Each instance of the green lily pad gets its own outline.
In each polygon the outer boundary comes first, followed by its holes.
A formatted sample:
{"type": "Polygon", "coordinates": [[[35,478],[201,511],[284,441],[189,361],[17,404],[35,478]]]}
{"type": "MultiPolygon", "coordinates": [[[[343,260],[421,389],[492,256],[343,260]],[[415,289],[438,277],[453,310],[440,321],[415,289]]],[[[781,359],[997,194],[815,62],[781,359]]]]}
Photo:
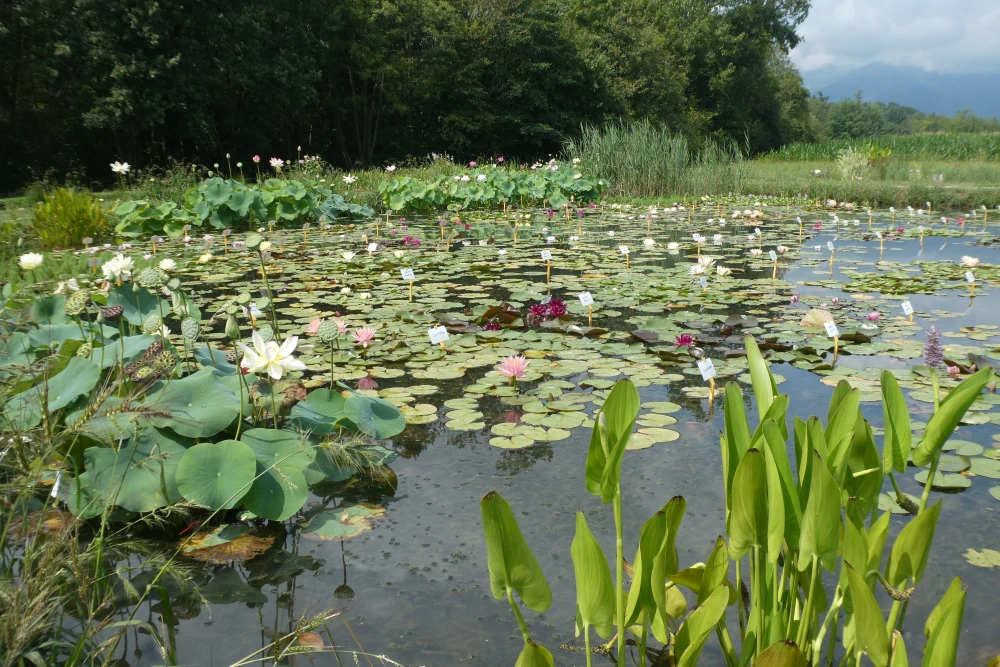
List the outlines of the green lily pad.
{"type": "Polygon", "coordinates": [[[992,479],[1000,479],[1000,460],[996,460],[987,458],[976,458],[971,461],[969,472],[978,476],[985,477],[992,479]]]}
{"type": "Polygon", "coordinates": [[[341,541],[358,535],[373,528],[373,520],[384,515],[386,511],[383,507],[367,503],[359,503],[343,509],[333,509],[325,510],[312,517],[302,529],[302,535],[307,538],[327,541],[332,540],[341,541]]]}
{"type": "MultiPolygon", "coordinates": [[[[946,489],[962,489],[971,487],[971,481],[966,477],[960,474],[938,472],[935,476],[932,484],[933,488],[946,489]]],[[[926,484],[929,476],[929,470],[922,470],[913,477],[916,481],[922,484],[926,484]]]]}
{"type": "Polygon", "coordinates": [[[214,510],[233,508],[249,490],[256,474],[257,463],[253,450],[246,444],[233,440],[225,440],[217,443],[203,442],[188,449],[181,459],[176,471],[177,488],[181,495],[191,502],[214,510]]]}
{"type": "Polygon", "coordinates": [[[240,440],[251,449],[256,459],[256,477],[251,488],[241,500],[245,507],[259,517],[282,522],[303,507],[308,496],[307,481],[302,472],[312,461],[314,455],[305,446],[301,437],[293,432],[259,428],[245,431],[240,440]]]}
{"type": "Polygon", "coordinates": [[[971,548],[966,551],[964,555],[967,561],[973,566],[985,568],[1000,568],[1000,551],[989,549],[984,549],[980,551],[971,548]]]}

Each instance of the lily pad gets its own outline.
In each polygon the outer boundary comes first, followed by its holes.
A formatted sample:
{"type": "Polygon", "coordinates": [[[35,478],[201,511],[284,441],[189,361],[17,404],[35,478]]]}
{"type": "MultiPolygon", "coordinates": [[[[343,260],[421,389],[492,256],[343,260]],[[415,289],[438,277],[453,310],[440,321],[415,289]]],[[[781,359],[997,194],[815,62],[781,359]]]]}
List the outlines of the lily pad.
{"type": "Polygon", "coordinates": [[[312,517],[302,529],[302,535],[307,538],[327,541],[334,540],[341,541],[358,535],[373,528],[372,520],[385,515],[385,508],[368,503],[359,503],[346,508],[325,510],[312,517]]]}
{"type": "Polygon", "coordinates": [[[256,474],[257,463],[253,450],[246,444],[233,440],[225,440],[217,443],[204,442],[189,448],[181,459],[176,471],[177,489],[188,501],[214,510],[233,508],[249,490],[256,474]]]}

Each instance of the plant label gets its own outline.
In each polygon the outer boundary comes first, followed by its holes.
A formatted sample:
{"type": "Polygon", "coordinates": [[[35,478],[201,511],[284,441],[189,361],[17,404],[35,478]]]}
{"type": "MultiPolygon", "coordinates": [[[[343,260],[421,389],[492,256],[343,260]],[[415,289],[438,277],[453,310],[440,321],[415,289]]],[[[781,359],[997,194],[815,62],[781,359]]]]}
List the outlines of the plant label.
{"type": "Polygon", "coordinates": [[[836,325],[833,321],[828,321],[824,323],[825,330],[828,336],[832,338],[839,338],[839,331],[836,325]]]}
{"type": "Polygon", "coordinates": [[[701,277],[700,278],[700,284],[703,289],[707,289],[708,285],[707,279],[703,276],[701,277]]]}
{"type": "Polygon", "coordinates": [[[95,269],[99,266],[97,257],[91,257],[88,261],[88,267],[91,268],[95,269]]]}
{"type": "Polygon", "coordinates": [[[254,317],[258,317],[263,315],[256,303],[250,303],[250,314],[254,317]]]}
{"type": "Polygon", "coordinates": [[[832,253],[834,250],[834,245],[832,241],[828,241],[826,245],[827,245],[828,251],[829,249],[832,253]]]}
{"type": "Polygon", "coordinates": [[[87,237],[82,239],[83,244],[88,245],[92,243],[93,243],[93,238],[89,237],[87,237]]]}
{"type": "Polygon", "coordinates": [[[444,325],[428,329],[428,334],[432,344],[439,344],[449,340],[449,333],[444,325]]]}
{"type": "Polygon", "coordinates": [[[552,259],[552,255],[551,251],[547,250],[543,250],[540,254],[541,255],[541,259],[547,261],[551,261],[552,259]]]}
{"type": "Polygon", "coordinates": [[[155,236],[150,240],[155,244],[161,244],[163,243],[163,239],[161,237],[155,236]]]}
{"type": "Polygon", "coordinates": [[[965,278],[966,280],[969,284],[973,284],[975,282],[975,278],[973,273],[971,271],[967,271],[965,274],[965,278]]]}
{"type": "Polygon", "coordinates": [[[378,244],[373,242],[373,243],[368,244],[367,249],[368,253],[374,252],[378,249],[378,244]]]}
{"type": "Polygon", "coordinates": [[[400,270],[401,275],[403,279],[409,281],[413,281],[415,278],[414,269],[405,268],[400,270]]]}
{"type": "Polygon", "coordinates": [[[302,228],[304,232],[305,231],[308,231],[310,228],[310,223],[306,222],[307,223],[304,223],[302,228]]]}
{"type": "Polygon", "coordinates": [[[225,239],[231,235],[231,229],[227,228],[223,230],[222,235],[225,239]]]}
{"type": "Polygon", "coordinates": [[[918,227],[918,232],[921,234],[925,233],[924,232],[924,228],[925,227],[922,226],[918,227]]]}
{"type": "Polygon", "coordinates": [[[540,302],[541,305],[546,305],[550,303],[553,297],[549,296],[544,296],[540,302]]]}
{"type": "Polygon", "coordinates": [[[51,490],[50,495],[51,498],[58,498],[61,489],[62,477],[62,471],[58,471],[56,477],[56,478],[51,490]]]}
{"type": "Polygon", "coordinates": [[[700,241],[701,237],[700,234],[696,233],[692,235],[693,240],[696,242],[700,241]]]}
{"type": "Polygon", "coordinates": [[[579,300],[583,306],[592,306],[594,302],[593,295],[589,292],[585,292],[579,295],[579,300]]]}
{"type": "Polygon", "coordinates": [[[904,314],[908,316],[913,314],[914,310],[910,301],[907,300],[902,302],[901,306],[904,314]]]}
{"type": "Polygon", "coordinates": [[[627,245],[620,245],[619,248],[620,253],[624,255],[628,255],[630,251],[627,245]]]}
{"type": "Polygon", "coordinates": [[[712,360],[708,358],[703,358],[696,363],[701,373],[703,380],[707,380],[716,377],[717,373],[712,360]]]}
{"type": "Polygon", "coordinates": [[[882,234],[880,231],[876,231],[875,236],[876,234],[876,238],[881,239],[882,239],[882,234]]]}
{"type": "Polygon", "coordinates": [[[777,259],[777,255],[774,249],[769,251],[769,256],[772,261],[776,261],[777,259]]]}
{"type": "Polygon", "coordinates": [[[754,231],[755,235],[760,236],[761,236],[761,232],[760,228],[755,228],[754,231]]]}

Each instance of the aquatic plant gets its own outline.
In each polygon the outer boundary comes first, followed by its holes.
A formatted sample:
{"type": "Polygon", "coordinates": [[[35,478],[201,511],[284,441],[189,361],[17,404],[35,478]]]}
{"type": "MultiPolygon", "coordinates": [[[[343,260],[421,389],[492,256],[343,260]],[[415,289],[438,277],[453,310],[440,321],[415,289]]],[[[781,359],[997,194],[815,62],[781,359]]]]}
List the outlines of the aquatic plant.
{"type": "MultiPolygon", "coordinates": [[[[571,551],[577,586],[577,634],[583,634],[588,666],[592,663],[591,627],[604,639],[619,630],[606,649],[616,644],[619,665],[624,661],[626,632],[634,635],[640,666],[669,657],[671,664],[695,665],[711,632],[717,635],[727,664],[816,665],[836,659],[838,628],[845,627],[843,660],[859,663],[864,654],[878,667],[907,663],[902,628],[905,606],[923,579],[942,503],[927,507],[931,483],[927,483],[911,519],[889,547],[891,512],[879,513],[879,495],[884,478],[904,469],[911,456],[918,465],[930,464],[930,480],[934,478],[945,442],[994,374],[988,367],[956,386],[936,408],[919,442],[914,446],[905,398],[892,374],[885,370],[881,381],[885,432],[881,454],[860,408],[861,392],[842,380],[832,395],[826,426],[816,417],[796,418],[790,435],[785,424],[790,397],[778,393],[776,381],[752,337],[744,338],[759,424],[751,431],[740,386],[730,381],[724,393],[725,427],[720,437],[727,536],[718,538],[708,561],[683,568],[675,542],[687,503],[677,495],[641,527],[629,573],[631,583],[626,596],[623,524],[620,482],[622,460],[639,408],[639,396],[631,381],[619,379],[596,415],[585,468],[587,490],[613,506],[616,540],[614,582],[607,558],[579,511],[571,551]],[[880,587],[892,601],[888,620],[884,617],[875,591],[880,587]],[[833,598],[824,594],[823,571],[835,576],[833,598]],[[726,609],[735,604],[739,627],[730,629],[726,609]],[[648,646],[650,633],[665,648],[656,652],[648,646]],[[788,454],[791,435],[795,472],[788,454]],[[696,597],[693,609],[687,595],[696,597]]],[[[495,599],[507,598],[525,643],[516,665],[553,665],[551,654],[533,640],[514,595],[539,614],[550,606],[552,595],[545,576],[525,540],[509,503],[493,490],[480,501],[491,588],[495,599]]],[[[954,665],[966,597],[961,579],[955,578],[925,623],[924,665],[954,665]]]]}

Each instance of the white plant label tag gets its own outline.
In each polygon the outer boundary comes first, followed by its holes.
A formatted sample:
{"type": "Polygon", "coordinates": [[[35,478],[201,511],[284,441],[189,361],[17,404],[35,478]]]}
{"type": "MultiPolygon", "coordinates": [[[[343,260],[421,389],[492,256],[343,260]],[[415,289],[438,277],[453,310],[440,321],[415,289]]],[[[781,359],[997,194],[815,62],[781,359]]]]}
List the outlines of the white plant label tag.
{"type": "Polygon", "coordinates": [[[82,242],[87,245],[93,243],[93,238],[91,237],[87,237],[82,239],[82,242]]]}
{"type": "Polygon", "coordinates": [[[589,292],[585,292],[579,295],[579,300],[583,306],[592,306],[594,302],[593,295],[589,292]]]}
{"type": "Polygon", "coordinates": [[[692,235],[693,240],[696,242],[698,242],[699,241],[701,237],[700,234],[696,233],[692,235]]]}
{"type": "Polygon", "coordinates": [[[370,253],[376,251],[378,247],[378,243],[369,243],[367,247],[367,251],[370,253]]]}
{"type": "Polygon", "coordinates": [[[401,275],[403,279],[409,281],[413,281],[415,278],[414,269],[405,268],[400,270],[401,275]]]}
{"type": "Polygon", "coordinates": [[[262,313],[256,303],[251,303],[250,308],[250,314],[255,317],[258,317],[262,315],[262,313]]]}
{"type": "Polygon", "coordinates": [[[717,373],[712,360],[708,358],[703,358],[696,363],[701,373],[703,380],[707,380],[716,377],[717,373]]]}
{"type": "Polygon", "coordinates": [[[552,259],[552,255],[551,251],[547,250],[543,250],[540,254],[541,255],[541,259],[547,261],[551,261],[552,259]]]}
{"type": "Polygon", "coordinates": [[[700,278],[700,284],[703,289],[707,288],[708,284],[707,279],[703,276],[701,277],[700,278]]]}
{"type": "Polygon", "coordinates": [[[975,278],[973,273],[971,271],[967,271],[965,274],[965,278],[967,282],[971,284],[975,282],[975,278]]]}
{"type": "Polygon", "coordinates": [[[304,223],[302,228],[304,232],[305,231],[308,231],[310,228],[310,223],[306,222],[308,223],[304,223]]]}
{"type": "Polygon", "coordinates": [[[836,325],[833,321],[828,321],[824,323],[824,327],[828,336],[832,338],[839,338],[839,331],[836,325]]]}
{"type": "Polygon", "coordinates": [[[754,231],[756,236],[761,236],[761,232],[760,228],[755,228],[754,231]]]}
{"type": "Polygon", "coordinates": [[[437,344],[445,342],[450,338],[447,330],[444,325],[428,329],[428,334],[432,344],[437,344]]]}
{"type": "Polygon", "coordinates": [[[503,256],[501,255],[505,255],[507,252],[507,250],[505,249],[498,249],[497,254],[503,256]]]}
{"type": "Polygon", "coordinates": [[[769,252],[769,256],[772,261],[776,261],[777,259],[777,255],[775,251],[774,250],[770,250],[769,252]]]}
{"type": "Polygon", "coordinates": [[[546,296],[541,299],[540,304],[543,305],[547,305],[551,302],[552,298],[551,296],[546,296]]]}
{"type": "Polygon", "coordinates": [[[910,301],[906,301],[902,302],[901,306],[904,314],[908,316],[913,314],[914,310],[910,301]]]}
{"type": "Polygon", "coordinates": [[[627,245],[620,245],[619,248],[620,253],[624,255],[628,255],[630,251],[627,245]]]}
{"type": "Polygon", "coordinates": [[[826,245],[827,245],[828,251],[829,249],[832,253],[834,250],[834,246],[832,241],[828,241],[826,245]]]}
{"type": "Polygon", "coordinates": [[[51,498],[58,498],[61,489],[62,477],[62,471],[58,471],[56,478],[51,490],[50,495],[51,498]]]}
{"type": "Polygon", "coordinates": [[[876,234],[876,238],[881,239],[882,239],[882,234],[880,231],[876,231],[875,236],[876,234]]]}

